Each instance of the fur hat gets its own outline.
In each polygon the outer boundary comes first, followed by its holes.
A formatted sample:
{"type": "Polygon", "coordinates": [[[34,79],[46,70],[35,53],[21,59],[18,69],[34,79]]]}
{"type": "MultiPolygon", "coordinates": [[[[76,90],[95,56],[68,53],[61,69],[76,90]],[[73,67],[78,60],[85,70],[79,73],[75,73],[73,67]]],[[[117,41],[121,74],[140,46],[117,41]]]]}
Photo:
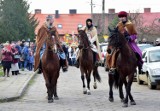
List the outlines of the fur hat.
{"type": "Polygon", "coordinates": [[[46,20],[50,20],[54,18],[53,17],[52,15],[48,15],[46,18],[46,20]]]}
{"type": "Polygon", "coordinates": [[[128,12],[122,11],[118,13],[118,17],[127,17],[128,14],[126,13],[128,12]]]}

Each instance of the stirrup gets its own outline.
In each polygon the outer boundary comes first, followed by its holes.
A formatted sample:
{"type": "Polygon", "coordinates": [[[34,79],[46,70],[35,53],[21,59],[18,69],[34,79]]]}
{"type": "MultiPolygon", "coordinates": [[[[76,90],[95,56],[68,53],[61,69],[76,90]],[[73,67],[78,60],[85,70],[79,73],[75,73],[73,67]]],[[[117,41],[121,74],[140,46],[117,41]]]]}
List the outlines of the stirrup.
{"type": "Polygon", "coordinates": [[[111,68],[108,73],[109,74],[114,75],[116,72],[116,68],[111,68]]]}

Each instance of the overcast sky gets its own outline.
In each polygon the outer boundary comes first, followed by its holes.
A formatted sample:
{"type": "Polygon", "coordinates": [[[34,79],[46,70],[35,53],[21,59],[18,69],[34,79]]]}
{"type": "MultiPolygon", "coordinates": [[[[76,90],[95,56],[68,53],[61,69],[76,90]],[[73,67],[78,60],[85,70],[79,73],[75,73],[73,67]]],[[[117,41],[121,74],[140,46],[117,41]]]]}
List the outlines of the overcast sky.
{"type": "MultiPolygon", "coordinates": [[[[67,14],[69,13],[69,9],[77,9],[77,13],[91,13],[91,6],[90,4],[91,0],[27,0],[30,5],[30,7],[29,12],[34,13],[34,10],[37,9],[41,9],[43,14],[54,14],[55,12],[55,10],[59,10],[59,13],[64,14],[66,13],[67,14]]],[[[127,11],[134,12],[137,10],[139,10],[139,12],[143,12],[143,9],[146,8],[151,8],[151,11],[154,12],[160,12],[160,0],[105,0],[105,12],[108,13],[108,9],[114,8],[116,12],[123,11],[121,10],[127,11]]],[[[102,0],[92,0],[94,5],[93,8],[93,13],[101,13],[102,11],[102,0]]]]}

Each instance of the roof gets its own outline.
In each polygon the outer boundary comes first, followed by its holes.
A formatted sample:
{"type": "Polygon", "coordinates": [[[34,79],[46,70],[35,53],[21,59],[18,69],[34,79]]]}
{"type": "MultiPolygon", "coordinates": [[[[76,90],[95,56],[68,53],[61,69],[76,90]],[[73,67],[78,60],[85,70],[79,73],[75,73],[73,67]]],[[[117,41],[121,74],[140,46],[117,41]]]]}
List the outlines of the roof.
{"type": "MultiPolygon", "coordinates": [[[[72,34],[73,32],[77,33],[77,29],[78,25],[80,25],[84,26],[85,24],[86,19],[91,18],[91,14],[89,13],[87,14],[59,14],[59,18],[55,18],[54,21],[54,25],[56,26],[59,33],[60,34],[72,34]],[[58,28],[58,24],[60,26],[62,26],[62,28],[58,28]]],[[[153,12],[149,13],[140,13],[141,16],[142,14],[143,25],[149,25],[156,19],[157,19],[156,23],[159,23],[160,19],[159,20],[160,16],[160,12],[153,12]]],[[[45,21],[46,18],[48,14],[36,14],[35,16],[38,20],[39,21],[39,25],[37,27],[35,31],[36,34],[38,30],[42,25],[45,21]]],[[[97,23],[101,22],[100,21],[101,16],[99,15],[94,14],[94,19],[97,19],[98,22],[97,23]]],[[[108,26],[108,16],[106,16],[106,26],[108,26]]],[[[113,19],[111,16],[111,20],[113,19]]],[[[52,15],[55,16],[55,14],[52,15]]],[[[111,15],[113,15],[112,13],[111,15]]],[[[99,29],[101,29],[100,27],[99,29]]],[[[99,32],[101,32],[100,30],[99,32]]],[[[101,28],[101,25],[100,26],[101,28]]]]}
{"type": "MultiPolygon", "coordinates": [[[[54,18],[54,25],[56,26],[59,33],[60,34],[68,34],[77,33],[77,29],[78,25],[80,25],[84,26],[86,21],[86,19],[91,17],[90,14],[59,14],[59,18],[54,18]],[[63,28],[58,28],[58,25],[61,25],[62,27],[63,28]]],[[[42,26],[45,21],[46,18],[48,14],[36,14],[35,17],[39,21],[39,25],[37,27],[35,31],[35,33],[37,33],[39,28],[42,26]]]]}

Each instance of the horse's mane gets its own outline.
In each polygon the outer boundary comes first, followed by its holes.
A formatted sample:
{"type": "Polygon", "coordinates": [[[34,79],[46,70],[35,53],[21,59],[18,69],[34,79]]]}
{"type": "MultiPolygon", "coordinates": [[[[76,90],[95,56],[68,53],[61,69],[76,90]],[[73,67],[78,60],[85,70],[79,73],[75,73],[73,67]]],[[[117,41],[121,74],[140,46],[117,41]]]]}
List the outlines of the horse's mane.
{"type": "Polygon", "coordinates": [[[112,30],[110,29],[109,28],[110,34],[108,41],[110,43],[108,45],[113,47],[116,48],[120,49],[120,52],[126,56],[128,57],[130,53],[132,50],[128,44],[128,43],[125,37],[122,33],[118,31],[118,28],[116,28],[112,30]]]}
{"type": "MultiPolygon", "coordinates": [[[[80,38],[84,45],[87,46],[89,46],[90,42],[85,31],[83,30],[79,30],[78,33],[79,31],[80,38]]],[[[85,47],[85,48],[86,48],[87,47],[85,47]]]]}
{"type": "Polygon", "coordinates": [[[118,28],[114,28],[113,30],[109,28],[110,35],[108,41],[110,46],[111,44],[113,48],[114,47],[118,47],[119,48],[124,46],[127,42],[123,34],[118,31],[118,28]]]}
{"type": "Polygon", "coordinates": [[[84,30],[80,30],[78,31],[79,35],[80,44],[82,47],[82,52],[81,50],[82,56],[84,61],[82,62],[86,62],[86,65],[88,61],[86,60],[89,60],[92,53],[90,45],[90,42],[85,31],[84,30]]]}

